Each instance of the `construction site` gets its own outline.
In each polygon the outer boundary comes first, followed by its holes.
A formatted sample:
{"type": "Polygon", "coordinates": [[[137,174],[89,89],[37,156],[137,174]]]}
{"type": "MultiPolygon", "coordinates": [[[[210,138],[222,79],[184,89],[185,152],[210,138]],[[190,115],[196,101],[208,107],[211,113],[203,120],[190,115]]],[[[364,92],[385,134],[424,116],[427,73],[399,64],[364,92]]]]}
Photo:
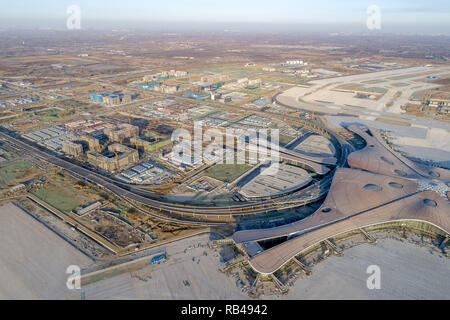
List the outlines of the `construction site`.
{"type": "Polygon", "coordinates": [[[383,37],[383,44],[353,35],[302,38],[293,34],[252,36],[230,30],[206,35],[178,33],[102,32],[91,36],[81,33],[75,45],[56,32],[7,36],[0,30],[3,48],[0,57],[0,224],[5,240],[0,251],[0,298],[28,299],[306,299],[310,298],[333,299],[449,299],[448,272],[450,169],[448,112],[450,72],[446,58],[446,42],[437,36],[424,44],[410,39],[383,37]],[[367,265],[379,265],[383,270],[383,292],[367,291],[367,265]],[[70,292],[65,286],[67,266],[78,263],[82,274],[82,289],[70,292]],[[30,279],[31,265],[42,278],[30,279]]]}

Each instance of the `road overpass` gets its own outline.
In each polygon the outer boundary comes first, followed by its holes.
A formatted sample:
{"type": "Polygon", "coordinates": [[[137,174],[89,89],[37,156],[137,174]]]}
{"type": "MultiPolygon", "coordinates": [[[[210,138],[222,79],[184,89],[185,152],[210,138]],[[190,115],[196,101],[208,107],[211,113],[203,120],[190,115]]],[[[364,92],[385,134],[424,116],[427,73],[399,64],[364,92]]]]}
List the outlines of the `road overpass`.
{"type": "Polygon", "coordinates": [[[264,274],[272,274],[296,256],[330,238],[363,228],[381,225],[397,224],[412,225],[416,228],[423,230],[435,229],[444,234],[450,233],[450,218],[448,214],[450,207],[450,171],[443,169],[416,164],[390,149],[383,140],[378,130],[370,128],[366,131],[358,127],[348,128],[366,140],[367,146],[363,149],[349,155],[348,161],[351,168],[338,168],[334,177],[330,190],[322,206],[312,215],[302,220],[286,225],[269,229],[242,230],[235,233],[232,238],[236,244],[285,237],[292,238],[249,259],[249,263],[255,271],[264,274]]]}
{"type": "MultiPolygon", "coordinates": [[[[149,198],[139,194],[142,190],[119,184],[115,181],[92,171],[50,154],[35,147],[30,144],[2,132],[0,132],[0,136],[24,150],[43,160],[61,168],[73,175],[88,182],[98,185],[131,204],[142,211],[142,208],[136,205],[143,205],[160,212],[158,214],[147,211],[144,212],[156,218],[171,222],[205,225],[211,226],[216,225],[224,225],[220,223],[192,221],[188,219],[178,218],[170,218],[164,215],[164,213],[179,215],[186,218],[201,219],[207,217],[218,217],[223,216],[228,217],[263,214],[275,210],[281,210],[301,206],[316,201],[320,197],[324,196],[323,187],[319,181],[316,186],[320,191],[316,197],[296,198],[287,198],[285,202],[283,198],[262,201],[257,203],[243,203],[238,205],[209,207],[178,204],[149,198]]],[[[296,195],[300,195],[297,191],[296,195]]]]}

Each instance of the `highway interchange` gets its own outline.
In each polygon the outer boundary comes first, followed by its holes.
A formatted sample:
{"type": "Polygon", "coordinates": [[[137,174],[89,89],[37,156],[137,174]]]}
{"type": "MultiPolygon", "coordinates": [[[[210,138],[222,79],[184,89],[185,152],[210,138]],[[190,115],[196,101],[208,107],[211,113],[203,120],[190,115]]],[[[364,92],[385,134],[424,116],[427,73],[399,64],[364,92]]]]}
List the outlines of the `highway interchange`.
{"type": "MultiPolygon", "coordinates": [[[[281,210],[303,206],[317,201],[326,195],[334,175],[335,169],[330,170],[326,165],[330,165],[337,168],[345,166],[347,157],[353,150],[353,147],[337,134],[326,128],[311,122],[302,121],[297,117],[269,113],[269,115],[276,117],[280,120],[303,125],[314,131],[332,138],[337,146],[337,161],[331,162],[329,158],[315,159],[280,147],[280,159],[301,163],[324,177],[320,180],[305,188],[275,199],[263,200],[256,202],[243,202],[227,206],[186,205],[170,201],[153,192],[142,189],[138,186],[118,181],[105,176],[53,155],[45,149],[33,145],[16,134],[8,132],[0,132],[0,136],[22,150],[29,152],[38,160],[45,161],[63,169],[75,177],[99,186],[125,201],[140,211],[155,218],[169,222],[193,225],[214,226],[226,224],[222,222],[210,222],[211,218],[228,218],[238,216],[263,214],[276,210],[281,210]],[[153,212],[146,210],[142,205],[151,208],[153,212]]],[[[221,107],[237,108],[234,106],[220,103],[221,107]]],[[[188,98],[181,98],[175,95],[167,95],[183,100],[188,98]]],[[[263,112],[251,111],[256,114],[263,116],[263,112]]],[[[219,102],[210,102],[214,105],[219,102]]],[[[277,95],[273,99],[277,101],[277,95]]],[[[283,105],[278,100],[278,104],[283,105]]]]}
{"type": "MultiPolygon", "coordinates": [[[[206,217],[211,218],[225,216],[231,217],[237,216],[263,214],[275,210],[279,210],[297,207],[316,201],[325,195],[331,182],[334,171],[331,171],[326,177],[307,188],[293,193],[284,197],[253,203],[245,202],[234,205],[226,206],[201,206],[187,205],[168,202],[167,200],[158,200],[154,199],[157,195],[148,191],[144,191],[134,186],[118,182],[87,169],[55,156],[21,139],[14,134],[8,133],[0,132],[0,137],[19,148],[30,153],[35,157],[63,169],[72,175],[81,179],[99,186],[103,188],[132,205],[137,209],[155,218],[161,219],[165,221],[195,225],[204,225],[211,226],[224,225],[220,222],[203,221],[197,221],[206,217]],[[139,205],[143,205],[157,211],[158,213],[147,211],[139,205]],[[181,217],[172,218],[173,214],[181,217]],[[186,218],[186,217],[193,218],[196,222],[186,218]]],[[[341,145],[342,154],[336,166],[342,166],[345,162],[346,156],[350,146],[338,136],[334,135],[338,140],[341,145]]]]}

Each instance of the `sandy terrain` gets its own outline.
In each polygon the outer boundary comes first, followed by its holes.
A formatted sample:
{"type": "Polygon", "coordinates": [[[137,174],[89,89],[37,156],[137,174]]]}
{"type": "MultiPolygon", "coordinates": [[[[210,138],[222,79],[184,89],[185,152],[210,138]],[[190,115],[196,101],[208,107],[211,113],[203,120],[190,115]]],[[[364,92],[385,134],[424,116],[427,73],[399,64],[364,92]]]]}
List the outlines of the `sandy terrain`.
{"type": "MultiPolygon", "coordinates": [[[[450,299],[450,285],[448,278],[450,267],[450,260],[435,253],[431,253],[429,249],[393,240],[385,239],[374,245],[365,244],[346,250],[343,257],[331,256],[313,268],[313,273],[310,277],[304,276],[299,277],[286,296],[267,296],[263,299],[429,299],[450,299]],[[368,290],[366,286],[367,277],[366,268],[374,263],[381,268],[381,290],[368,290]]],[[[132,274],[128,273],[85,286],[83,290],[86,299],[249,299],[236,285],[235,278],[225,275],[218,271],[219,259],[212,250],[205,248],[194,248],[184,252],[191,244],[207,243],[208,238],[205,234],[169,245],[167,249],[170,259],[165,264],[151,266],[132,274]],[[183,285],[184,279],[190,281],[190,288],[183,285]],[[208,252],[208,256],[203,255],[204,250],[208,252]],[[196,261],[191,261],[194,256],[196,261]],[[199,264],[197,258],[201,258],[199,264]]]]}
{"type": "MultiPolygon", "coordinates": [[[[300,276],[290,288],[288,295],[279,297],[269,296],[264,298],[271,299],[403,299],[450,299],[450,283],[447,278],[450,273],[450,260],[425,247],[421,247],[395,240],[385,239],[379,241],[377,245],[362,245],[346,250],[343,257],[331,256],[314,267],[312,276],[300,276]],[[378,265],[381,270],[381,290],[368,290],[366,286],[366,270],[369,265],[378,265]]],[[[76,264],[82,267],[91,264],[90,260],[41,224],[9,202],[0,207],[0,299],[80,299],[80,292],[67,290],[65,283],[67,278],[66,269],[68,265],[76,264]]],[[[247,295],[238,288],[235,277],[225,275],[218,270],[220,259],[218,252],[205,247],[211,237],[206,234],[168,244],[165,248],[169,258],[166,263],[149,266],[137,272],[127,273],[87,285],[82,290],[81,295],[87,299],[248,299],[247,295]],[[188,287],[182,282],[188,280],[188,287]]]]}
{"type": "Polygon", "coordinates": [[[0,299],[80,299],[80,292],[67,290],[66,283],[68,276],[65,271],[69,265],[78,265],[82,267],[91,263],[91,260],[33,218],[11,203],[0,205],[0,299]]]}
{"type": "Polygon", "coordinates": [[[299,277],[285,298],[289,299],[450,299],[450,283],[448,279],[450,272],[450,260],[425,247],[421,247],[391,239],[382,239],[375,245],[365,244],[347,249],[341,257],[331,256],[314,267],[311,277],[303,276],[299,277]],[[367,290],[366,281],[369,276],[366,272],[368,265],[376,265],[380,267],[381,275],[381,290],[367,290]]]}
{"type": "Polygon", "coordinates": [[[135,273],[126,273],[113,278],[103,280],[83,287],[85,299],[210,299],[214,300],[231,299],[248,299],[248,296],[237,288],[234,278],[228,277],[218,270],[220,259],[217,252],[205,247],[198,247],[199,243],[205,246],[209,240],[209,235],[202,235],[167,245],[166,250],[169,260],[163,264],[149,266],[135,273]],[[188,280],[191,286],[185,286],[182,281],[188,280]],[[208,256],[202,255],[206,250],[208,256]]]}

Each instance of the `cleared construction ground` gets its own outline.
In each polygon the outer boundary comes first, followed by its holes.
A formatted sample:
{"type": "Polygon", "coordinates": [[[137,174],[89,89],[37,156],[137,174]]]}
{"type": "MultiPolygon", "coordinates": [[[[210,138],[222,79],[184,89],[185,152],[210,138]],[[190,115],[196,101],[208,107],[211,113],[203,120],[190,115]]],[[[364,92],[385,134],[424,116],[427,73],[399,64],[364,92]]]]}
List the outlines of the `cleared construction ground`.
{"type": "Polygon", "coordinates": [[[314,266],[311,277],[302,275],[289,290],[289,292],[285,297],[289,299],[450,299],[450,283],[448,279],[450,267],[450,260],[429,248],[402,242],[392,239],[380,239],[376,245],[362,244],[345,250],[343,256],[332,255],[322,262],[314,266]],[[371,275],[366,273],[367,267],[371,265],[376,265],[380,267],[381,275],[381,289],[369,290],[366,285],[366,280],[371,275]]]}
{"type": "Polygon", "coordinates": [[[85,299],[156,299],[160,300],[173,299],[215,299],[219,300],[228,299],[248,299],[247,295],[239,290],[234,279],[225,275],[218,270],[220,259],[219,253],[206,247],[210,239],[210,234],[205,234],[168,244],[165,248],[169,259],[165,263],[150,265],[138,271],[130,273],[124,273],[118,276],[83,286],[82,290],[85,299]]]}
{"type": "Polygon", "coordinates": [[[0,299],[80,299],[80,292],[68,290],[66,286],[67,276],[66,271],[68,266],[73,265],[86,266],[92,263],[90,259],[18,207],[11,203],[7,203],[0,206],[0,299]]]}
{"type": "MultiPolygon", "coordinates": [[[[92,264],[92,261],[29,215],[10,202],[0,206],[0,276],[0,299],[101,299],[249,299],[246,290],[242,287],[241,280],[232,274],[226,275],[218,270],[222,256],[220,247],[216,250],[207,247],[207,243],[213,239],[209,233],[167,244],[165,248],[168,258],[165,263],[150,265],[138,271],[125,273],[83,286],[82,291],[69,291],[66,287],[67,276],[66,271],[67,266],[74,264],[84,267],[92,264]]],[[[447,280],[450,267],[450,261],[437,251],[425,246],[421,246],[392,239],[379,239],[376,245],[364,244],[346,249],[343,256],[329,256],[326,260],[314,266],[311,276],[301,275],[290,288],[287,295],[264,295],[261,299],[443,299],[450,299],[450,284],[447,280]],[[378,265],[381,270],[381,290],[368,290],[366,286],[367,275],[366,270],[369,265],[378,265]]]]}
{"type": "MultiPolygon", "coordinates": [[[[330,255],[326,260],[315,265],[310,276],[302,275],[289,288],[288,294],[282,295],[278,293],[259,296],[260,299],[450,299],[450,284],[447,280],[450,261],[429,247],[416,245],[389,238],[379,239],[376,245],[362,244],[346,249],[343,256],[330,255]],[[369,276],[366,272],[369,265],[378,265],[381,270],[381,290],[367,290],[366,281],[369,276]]],[[[166,247],[169,260],[159,265],[150,265],[138,271],[126,273],[83,286],[83,296],[87,299],[244,299],[249,298],[235,270],[226,275],[218,270],[220,262],[220,248],[216,251],[207,247],[210,236],[206,234],[172,243],[166,247]]]]}

